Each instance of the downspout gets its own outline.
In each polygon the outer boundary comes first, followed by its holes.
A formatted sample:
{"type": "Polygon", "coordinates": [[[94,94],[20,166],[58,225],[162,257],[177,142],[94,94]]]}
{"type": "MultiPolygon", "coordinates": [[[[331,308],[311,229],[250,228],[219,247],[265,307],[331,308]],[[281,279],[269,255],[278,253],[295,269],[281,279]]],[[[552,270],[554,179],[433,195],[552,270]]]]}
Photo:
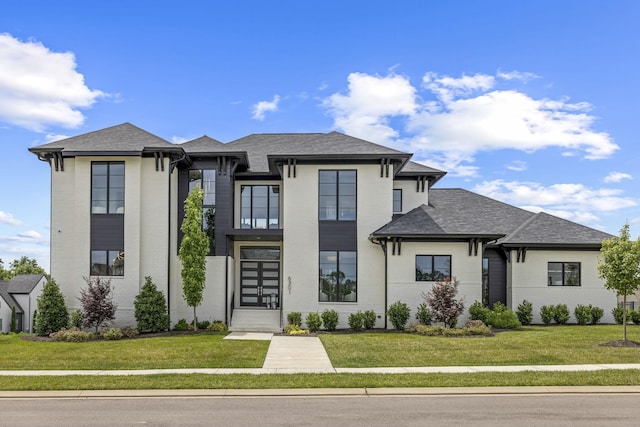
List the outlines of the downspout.
{"type": "Polygon", "coordinates": [[[171,181],[171,176],[178,162],[183,161],[186,157],[186,153],[183,152],[182,156],[175,160],[170,161],[168,175],[168,228],[167,226],[168,234],[167,261],[167,313],[169,321],[169,330],[171,326],[171,307],[170,303],[171,299],[170,293],[171,273],[171,236],[172,232],[171,225],[171,181]]]}
{"type": "Polygon", "coordinates": [[[388,325],[387,320],[388,294],[388,261],[387,242],[386,238],[382,240],[370,236],[369,239],[372,243],[379,245],[383,252],[385,261],[384,262],[384,329],[386,330],[388,325]]]}

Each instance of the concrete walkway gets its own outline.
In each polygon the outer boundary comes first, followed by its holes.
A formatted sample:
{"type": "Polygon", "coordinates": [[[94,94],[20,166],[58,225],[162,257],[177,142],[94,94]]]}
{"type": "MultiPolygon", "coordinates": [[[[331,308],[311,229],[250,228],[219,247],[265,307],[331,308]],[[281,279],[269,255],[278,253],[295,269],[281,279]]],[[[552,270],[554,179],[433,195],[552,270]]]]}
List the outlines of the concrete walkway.
{"type": "Polygon", "coordinates": [[[271,342],[262,368],[277,373],[336,373],[331,363],[324,347],[318,337],[292,336],[274,336],[271,340],[271,342]]]}

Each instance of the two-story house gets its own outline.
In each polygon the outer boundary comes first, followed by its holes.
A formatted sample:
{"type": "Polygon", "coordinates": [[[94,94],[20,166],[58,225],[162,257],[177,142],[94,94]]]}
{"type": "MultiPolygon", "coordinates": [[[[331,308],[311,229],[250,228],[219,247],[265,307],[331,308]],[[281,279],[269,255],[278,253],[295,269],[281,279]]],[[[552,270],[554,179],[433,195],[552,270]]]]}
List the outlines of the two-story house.
{"type": "Polygon", "coordinates": [[[435,281],[455,276],[467,305],[484,299],[492,304],[499,301],[514,309],[525,299],[533,302],[536,322],[541,304],[593,304],[605,309],[605,321],[612,321],[610,311],[616,304],[615,294],[605,290],[596,270],[601,241],[611,235],[543,213],[536,214],[462,189],[433,189],[445,172],[410,161],[412,155],[336,132],[300,134],[256,134],[224,144],[206,136],[181,144],[174,144],[127,123],[29,149],[51,167],[51,274],[59,284],[70,308],[78,308],[77,297],[87,275],[109,276],[118,306],[116,324],[135,325],[133,302],[148,275],[167,296],[172,324],[182,318],[191,321],[192,312],[183,300],[178,252],[184,199],[196,184],[204,189],[203,227],[211,241],[203,303],[198,309],[199,320],[222,320],[237,330],[280,330],[288,312],[313,312],[334,309],[340,313],[340,326],[346,328],[348,313],[373,309],[378,315],[377,327],[387,327],[386,308],[398,299],[410,305],[412,313],[435,281]]]}

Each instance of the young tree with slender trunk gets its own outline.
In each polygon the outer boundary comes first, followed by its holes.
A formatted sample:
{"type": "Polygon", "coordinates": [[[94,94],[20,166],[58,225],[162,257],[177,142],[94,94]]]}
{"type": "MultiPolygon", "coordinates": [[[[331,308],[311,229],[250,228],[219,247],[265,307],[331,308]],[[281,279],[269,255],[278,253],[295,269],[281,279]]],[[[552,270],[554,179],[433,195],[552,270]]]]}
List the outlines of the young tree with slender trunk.
{"type": "Polygon", "coordinates": [[[117,307],[113,300],[112,288],[110,279],[99,277],[94,277],[84,278],[87,284],[87,288],[81,289],[79,298],[82,308],[82,317],[84,326],[89,327],[94,327],[96,335],[98,336],[99,328],[106,323],[115,319],[115,314],[117,307]]]}
{"type": "Polygon", "coordinates": [[[601,253],[602,257],[598,263],[598,270],[600,278],[605,279],[605,287],[610,290],[614,290],[617,296],[623,296],[623,340],[627,342],[627,314],[626,303],[627,297],[636,293],[640,288],[640,238],[635,241],[630,240],[629,224],[625,224],[620,231],[620,236],[605,240],[602,243],[601,253]]]}
{"type": "Polygon", "coordinates": [[[184,234],[179,251],[179,257],[182,263],[181,275],[183,284],[183,296],[188,306],[193,307],[193,322],[194,330],[197,330],[197,323],[196,308],[202,302],[206,276],[206,256],[209,251],[209,240],[202,226],[203,222],[203,190],[197,185],[190,193],[185,201],[185,216],[181,228],[184,234]]]}

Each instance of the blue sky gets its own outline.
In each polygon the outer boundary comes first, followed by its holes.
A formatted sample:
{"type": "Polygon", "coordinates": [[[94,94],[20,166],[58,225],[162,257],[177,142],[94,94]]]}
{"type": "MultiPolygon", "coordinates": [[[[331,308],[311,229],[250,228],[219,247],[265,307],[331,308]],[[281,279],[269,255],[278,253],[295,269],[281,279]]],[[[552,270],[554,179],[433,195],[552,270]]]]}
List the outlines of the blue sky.
{"type": "Polygon", "coordinates": [[[438,187],[462,187],[534,211],[541,210],[615,234],[628,221],[634,238],[640,229],[640,150],[635,126],[640,108],[640,2],[634,1],[378,1],[237,1],[233,2],[179,1],[7,1],[3,2],[0,15],[0,145],[3,161],[0,170],[0,257],[6,263],[25,254],[48,268],[49,232],[50,168],[26,150],[32,146],[128,121],[176,144],[205,134],[225,142],[253,133],[338,131],[414,153],[414,160],[449,171],[438,187]]]}

